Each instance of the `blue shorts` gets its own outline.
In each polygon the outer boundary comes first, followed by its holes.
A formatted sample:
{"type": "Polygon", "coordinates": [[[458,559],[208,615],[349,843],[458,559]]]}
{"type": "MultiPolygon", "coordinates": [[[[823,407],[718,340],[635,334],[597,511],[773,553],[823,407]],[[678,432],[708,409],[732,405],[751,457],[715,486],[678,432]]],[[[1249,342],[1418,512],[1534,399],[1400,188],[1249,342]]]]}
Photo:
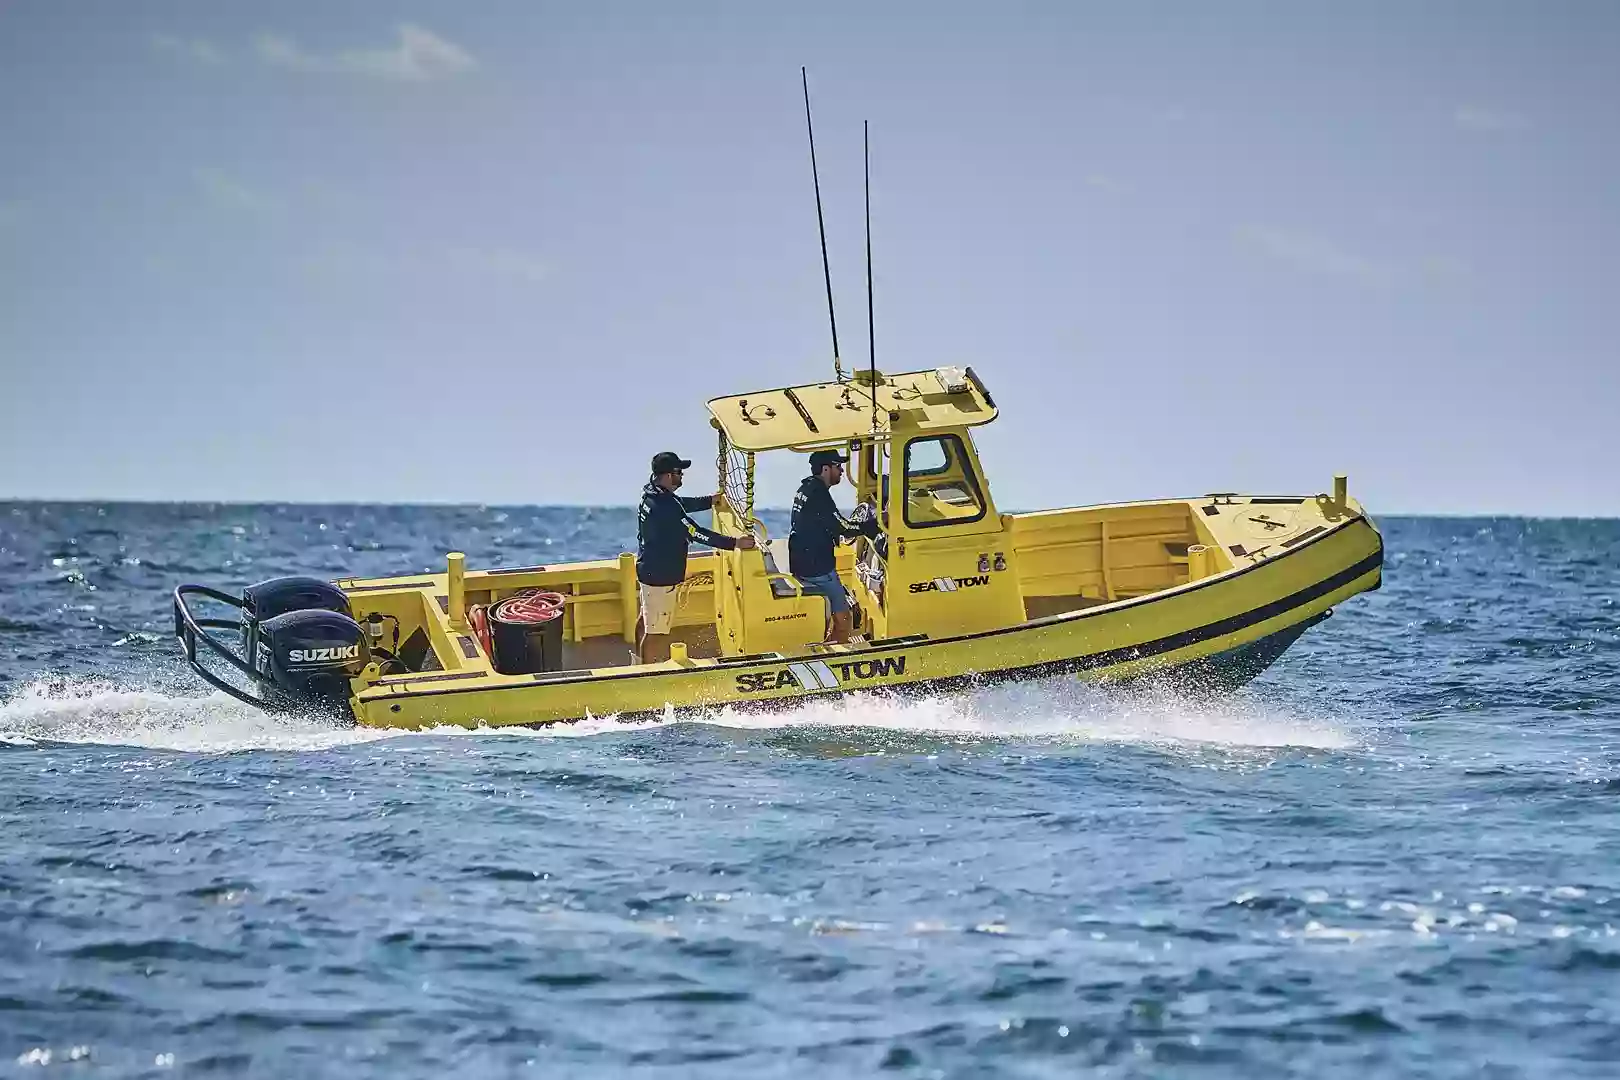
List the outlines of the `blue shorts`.
{"type": "Polygon", "coordinates": [[[812,577],[797,577],[804,595],[821,595],[827,601],[831,614],[837,614],[849,611],[850,607],[845,587],[835,571],[826,574],[812,577]]]}

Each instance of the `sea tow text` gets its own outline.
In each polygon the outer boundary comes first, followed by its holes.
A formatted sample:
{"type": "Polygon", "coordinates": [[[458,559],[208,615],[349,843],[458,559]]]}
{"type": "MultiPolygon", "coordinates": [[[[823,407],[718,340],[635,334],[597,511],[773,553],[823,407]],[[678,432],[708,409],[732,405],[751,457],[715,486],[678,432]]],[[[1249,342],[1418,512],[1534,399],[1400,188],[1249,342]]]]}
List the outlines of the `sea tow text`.
{"type": "Polygon", "coordinates": [[[907,657],[901,656],[829,663],[821,660],[794,663],[775,671],[739,674],[735,679],[738,692],[753,693],[783,689],[824,690],[837,688],[851,683],[905,674],[907,657]]]}

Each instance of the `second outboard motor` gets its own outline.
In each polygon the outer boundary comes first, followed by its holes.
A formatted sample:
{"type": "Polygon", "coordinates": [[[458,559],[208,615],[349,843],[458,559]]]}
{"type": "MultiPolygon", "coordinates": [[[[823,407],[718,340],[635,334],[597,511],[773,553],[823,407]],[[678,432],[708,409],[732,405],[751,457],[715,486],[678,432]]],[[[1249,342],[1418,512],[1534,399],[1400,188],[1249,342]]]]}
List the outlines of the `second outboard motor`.
{"type": "Polygon", "coordinates": [[[346,712],[350,694],[350,680],[359,674],[372,659],[366,635],[360,625],[345,612],[317,609],[287,611],[258,623],[264,670],[277,688],[296,703],[329,712],[346,712]]]}
{"type": "Polygon", "coordinates": [[[351,614],[347,596],[333,583],[310,577],[286,576],[267,580],[243,589],[243,609],[256,620],[264,621],[290,611],[310,609],[328,610],[351,614]]]}
{"type": "Polygon", "coordinates": [[[291,611],[306,610],[324,610],[353,616],[346,595],[330,582],[307,576],[286,576],[267,580],[245,588],[242,594],[242,650],[249,667],[269,675],[269,657],[263,653],[261,625],[266,621],[291,611]]]}

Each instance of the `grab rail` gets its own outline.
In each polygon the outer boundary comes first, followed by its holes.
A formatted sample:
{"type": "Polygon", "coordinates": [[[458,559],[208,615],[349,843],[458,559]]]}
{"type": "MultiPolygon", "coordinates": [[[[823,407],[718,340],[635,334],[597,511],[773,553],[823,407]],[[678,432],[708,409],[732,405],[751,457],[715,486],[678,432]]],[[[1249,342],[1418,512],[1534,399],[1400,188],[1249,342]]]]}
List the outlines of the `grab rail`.
{"type": "Polygon", "coordinates": [[[197,646],[199,642],[256,683],[262,685],[261,676],[229,647],[206,632],[211,629],[240,629],[242,622],[213,618],[199,618],[191,609],[186,597],[195,595],[243,609],[245,605],[242,599],[205,586],[190,584],[176,586],[173,595],[175,632],[182,645],[187,663],[205,682],[243,702],[266,711],[276,711],[277,705],[267,697],[258,697],[231,684],[210,670],[199,660],[197,646]]]}

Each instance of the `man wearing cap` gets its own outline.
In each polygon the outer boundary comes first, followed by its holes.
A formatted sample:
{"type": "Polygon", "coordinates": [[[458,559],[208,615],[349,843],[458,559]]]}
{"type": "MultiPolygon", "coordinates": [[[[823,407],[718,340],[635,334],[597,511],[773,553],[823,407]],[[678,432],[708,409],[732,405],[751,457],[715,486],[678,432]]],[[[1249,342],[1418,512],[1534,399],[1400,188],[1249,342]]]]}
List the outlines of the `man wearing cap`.
{"type": "Polygon", "coordinates": [[[638,654],[642,663],[657,663],[669,658],[669,637],[677,603],[677,589],[685,579],[688,547],[692,541],[719,549],[752,549],[755,545],[752,535],[733,538],[704,528],[691,519],[688,512],[710,510],[716,496],[681,498],[674,493],[683,484],[683,473],[692,463],[671,452],[661,452],[651,459],[651,478],[643,490],[638,512],[638,547],[637,574],[639,582],[641,624],[638,636],[638,654]]]}
{"type": "Polygon", "coordinates": [[[839,540],[864,535],[875,536],[878,527],[875,519],[863,525],[852,523],[840,516],[829,489],[841,482],[847,458],[832,449],[814,451],[809,460],[811,474],[802,481],[793,503],[789,541],[789,571],[799,582],[804,593],[822,595],[827,602],[830,613],[827,640],[840,643],[850,639],[852,619],[847,593],[835,570],[835,549],[839,540]]]}

